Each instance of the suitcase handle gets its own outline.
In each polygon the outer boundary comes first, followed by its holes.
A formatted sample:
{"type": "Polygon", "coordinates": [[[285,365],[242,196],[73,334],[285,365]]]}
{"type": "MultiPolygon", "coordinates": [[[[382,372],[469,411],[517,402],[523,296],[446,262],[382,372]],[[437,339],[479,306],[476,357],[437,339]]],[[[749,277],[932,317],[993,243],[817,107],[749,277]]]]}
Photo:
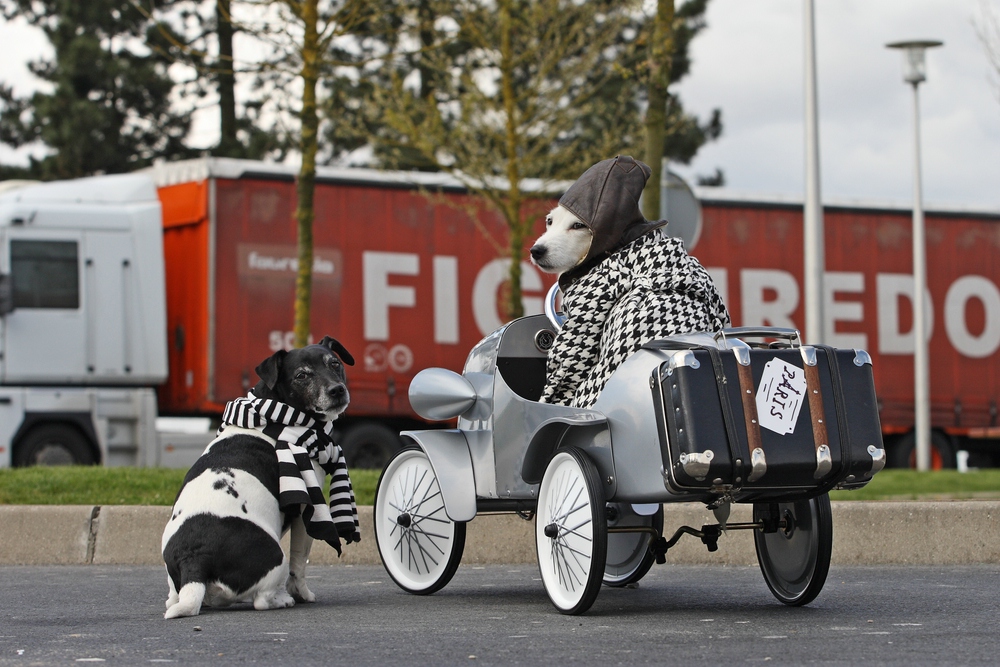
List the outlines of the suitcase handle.
{"type": "Polygon", "coordinates": [[[773,338],[787,340],[791,347],[801,347],[801,336],[798,330],[790,328],[768,327],[735,327],[722,330],[714,334],[714,338],[722,349],[729,349],[727,337],[740,338],[748,337],[773,338]]]}

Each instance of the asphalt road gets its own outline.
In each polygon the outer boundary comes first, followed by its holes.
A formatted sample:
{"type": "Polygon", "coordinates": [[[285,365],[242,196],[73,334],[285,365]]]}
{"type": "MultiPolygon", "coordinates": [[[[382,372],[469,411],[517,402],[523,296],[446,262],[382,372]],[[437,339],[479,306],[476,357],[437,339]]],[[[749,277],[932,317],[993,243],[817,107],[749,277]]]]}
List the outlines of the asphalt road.
{"type": "Polygon", "coordinates": [[[949,567],[834,567],[821,595],[807,608],[786,608],[772,597],[756,567],[655,566],[637,589],[603,589],[591,611],[580,617],[560,616],[549,603],[534,566],[462,566],[448,587],[428,598],[405,594],[376,566],[312,567],[308,578],[320,601],[284,610],[257,612],[248,605],[204,612],[196,618],[162,620],[167,588],[162,568],[110,566],[0,568],[0,665],[144,664],[223,665],[254,663],[266,665],[709,665],[996,665],[1000,655],[1000,565],[949,567]]]}

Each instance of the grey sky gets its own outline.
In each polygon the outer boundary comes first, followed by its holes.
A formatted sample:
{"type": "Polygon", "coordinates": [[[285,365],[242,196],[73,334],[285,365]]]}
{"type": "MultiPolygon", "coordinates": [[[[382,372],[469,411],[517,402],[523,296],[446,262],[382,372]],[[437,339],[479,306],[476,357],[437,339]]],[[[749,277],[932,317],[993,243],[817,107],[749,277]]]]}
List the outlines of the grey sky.
{"type": "MultiPolygon", "coordinates": [[[[902,80],[901,55],[883,47],[886,42],[917,37],[944,40],[945,46],[928,52],[928,81],[920,86],[925,200],[928,204],[977,206],[1000,211],[1000,96],[972,21],[980,14],[980,0],[816,0],[822,191],[824,199],[856,199],[908,203],[912,196],[912,102],[909,88],[902,80]]],[[[726,131],[719,141],[705,147],[690,166],[672,165],[673,170],[690,179],[723,168],[730,189],[759,195],[774,194],[798,196],[803,192],[803,6],[800,0],[711,0],[707,14],[708,28],[693,42],[693,70],[678,88],[688,108],[706,117],[713,107],[722,107],[726,131]]],[[[5,44],[5,56],[0,62],[0,78],[24,93],[36,86],[23,63],[50,51],[42,34],[20,24],[0,24],[0,43],[5,44]]],[[[202,114],[195,126],[196,144],[209,146],[218,133],[213,114],[202,114]]],[[[0,147],[0,161],[25,161],[25,156],[0,147]]],[[[1000,0],[987,0],[999,13],[1000,0]]]]}
{"type": "MultiPolygon", "coordinates": [[[[902,79],[902,55],[883,47],[887,42],[918,38],[939,39],[946,45],[928,52],[928,80],[920,86],[924,194],[926,202],[1000,208],[1000,102],[984,50],[976,35],[973,19],[980,14],[979,0],[816,0],[816,17],[822,194],[824,198],[879,200],[907,203],[912,199],[912,92],[902,79]]],[[[679,89],[687,107],[704,116],[716,105],[724,110],[725,134],[715,144],[704,147],[690,167],[673,166],[683,176],[712,173],[717,165],[725,171],[728,187],[757,194],[801,195],[804,189],[803,58],[803,2],[790,0],[711,0],[707,14],[708,28],[693,43],[694,69],[679,89]]],[[[989,0],[995,11],[1000,10],[1000,2],[989,0]]]]}

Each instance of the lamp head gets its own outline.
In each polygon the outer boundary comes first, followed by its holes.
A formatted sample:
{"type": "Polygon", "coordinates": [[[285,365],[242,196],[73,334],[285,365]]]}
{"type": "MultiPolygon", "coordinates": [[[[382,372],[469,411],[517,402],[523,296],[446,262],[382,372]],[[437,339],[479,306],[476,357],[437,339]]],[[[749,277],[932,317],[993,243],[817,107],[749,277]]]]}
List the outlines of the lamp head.
{"type": "Polygon", "coordinates": [[[940,47],[944,42],[933,40],[910,40],[890,43],[886,44],[887,48],[899,49],[903,51],[904,59],[904,81],[916,85],[926,80],[925,52],[927,48],[940,47]]]}

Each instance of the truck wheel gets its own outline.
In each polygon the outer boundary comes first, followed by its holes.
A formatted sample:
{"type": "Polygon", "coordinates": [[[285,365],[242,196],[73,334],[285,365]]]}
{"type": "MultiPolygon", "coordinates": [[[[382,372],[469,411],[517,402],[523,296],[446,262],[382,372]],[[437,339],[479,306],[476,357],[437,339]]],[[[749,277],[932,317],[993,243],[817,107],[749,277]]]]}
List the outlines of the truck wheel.
{"type": "MultiPolygon", "coordinates": [[[[889,450],[888,459],[888,465],[892,468],[903,468],[916,469],[916,459],[915,434],[911,432],[898,438],[889,450]]],[[[932,431],[930,452],[931,458],[931,470],[937,470],[955,468],[957,464],[955,451],[948,437],[939,431],[932,431]]]]}
{"type": "Polygon", "coordinates": [[[58,424],[48,424],[34,427],[16,444],[14,451],[13,464],[17,467],[23,467],[37,465],[51,466],[62,465],[94,465],[96,461],[94,454],[86,438],[75,427],[58,424]]]}
{"type": "Polygon", "coordinates": [[[339,442],[349,467],[355,469],[370,469],[381,470],[395,454],[403,448],[403,444],[397,432],[382,424],[373,422],[364,422],[349,426],[339,442]]]}

